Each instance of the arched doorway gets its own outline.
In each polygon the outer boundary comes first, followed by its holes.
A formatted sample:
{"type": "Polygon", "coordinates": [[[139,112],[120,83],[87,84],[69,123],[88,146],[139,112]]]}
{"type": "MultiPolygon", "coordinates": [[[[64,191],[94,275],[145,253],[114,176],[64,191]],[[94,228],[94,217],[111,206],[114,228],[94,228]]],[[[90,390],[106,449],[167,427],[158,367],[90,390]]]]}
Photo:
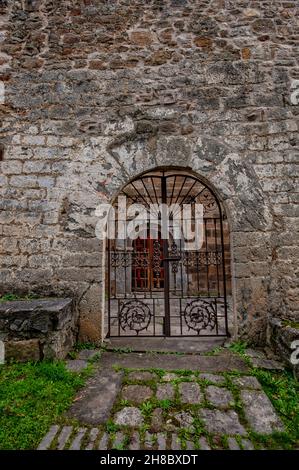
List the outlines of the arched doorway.
{"type": "Polygon", "coordinates": [[[115,234],[118,230],[119,219],[129,227],[130,236],[109,240],[107,246],[107,287],[108,337],[133,336],[228,336],[228,306],[227,297],[231,290],[230,279],[230,254],[228,224],[224,213],[215,193],[194,174],[178,169],[151,170],[141,175],[126,185],[120,194],[126,202],[126,212],[120,207],[119,198],[115,203],[115,234]],[[201,232],[202,244],[193,246],[186,237],[178,237],[177,220],[184,217],[184,222],[194,234],[200,229],[195,216],[198,207],[202,208],[201,232]],[[138,204],[144,208],[143,217],[139,220],[136,235],[132,235],[134,228],[132,210],[138,204]],[[168,226],[166,231],[162,229],[161,220],[166,209],[168,218],[168,226]],[[156,218],[152,224],[153,213],[156,218]]]}

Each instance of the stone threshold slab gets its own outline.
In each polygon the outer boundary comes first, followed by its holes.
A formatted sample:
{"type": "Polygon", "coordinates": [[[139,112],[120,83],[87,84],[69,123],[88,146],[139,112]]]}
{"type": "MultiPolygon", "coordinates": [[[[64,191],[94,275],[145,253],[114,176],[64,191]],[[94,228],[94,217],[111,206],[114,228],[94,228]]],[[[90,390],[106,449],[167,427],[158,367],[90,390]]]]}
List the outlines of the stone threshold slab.
{"type": "Polygon", "coordinates": [[[101,360],[101,365],[103,369],[115,366],[137,369],[144,369],[155,368],[169,370],[190,370],[206,372],[227,372],[236,370],[242,372],[248,372],[249,368],[243,359],[234,355],[230,351],[226,351],[218,355],[212,356],[188,355],[138,353],[119,353],[107,352],[103,353],[101,360]]]}
{"type": "Polygon", "coordinates": [[[109,338],[107,341],[107,350],[112,352],[114,348],[127,348],[135,352],[148,352],[152,351],[159,352],[179,352],[187,354],[199,354],[209,352],[218,347],[222,347],[226,339],[227,338],[190,338],[162,338],[141,338],[109,338]]]}

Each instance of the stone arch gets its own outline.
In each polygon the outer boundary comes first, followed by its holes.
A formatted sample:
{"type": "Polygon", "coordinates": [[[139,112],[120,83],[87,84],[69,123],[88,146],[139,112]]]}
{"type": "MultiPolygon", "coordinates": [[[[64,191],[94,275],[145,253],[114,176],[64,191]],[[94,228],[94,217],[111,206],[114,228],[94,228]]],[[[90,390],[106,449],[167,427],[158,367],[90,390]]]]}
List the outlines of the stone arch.
{"type": "Polygon", "coordinates": [[[271,259],[269,249],[271,244],[272,216],[270,204],[262,190],[250,159],[246,160],[233,149],[219,140],[204,136],[197,138],[177,136],[142,136],[132,133],[115,140],[107,146],[108,157],[115,163],[115,171],[107,182],[106,189],[112,202],[123,186],[138,176],[148,171],[164,167],[178,167],[194,173],[209,187],[215,192],[227,215],[230,228],[233,303],[234,307],[234,336],[248,338],[257,343],[263,343],[265,339],[268,308],[268,291],[270,279],[269,275],[271,259]],[[264,248],[267,255],[260,262],[260,253],[264,248]]]}

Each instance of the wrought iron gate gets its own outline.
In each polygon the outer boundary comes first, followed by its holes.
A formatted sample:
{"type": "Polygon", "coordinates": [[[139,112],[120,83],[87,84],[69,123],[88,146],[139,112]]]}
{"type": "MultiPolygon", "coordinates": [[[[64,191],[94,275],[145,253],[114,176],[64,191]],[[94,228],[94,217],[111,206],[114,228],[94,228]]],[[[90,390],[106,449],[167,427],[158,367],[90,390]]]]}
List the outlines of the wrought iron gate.
{"type": "MultiPolygon", "coordinates": [[[[203,244],[199,250],[187,250],[185,241],[170,235],[169,239],[163,237],[158,226],[155,238],[150,237],[148,223],[143,226],[143,235],[132,240],[128,238],[108,240],[107,247],[107,290],[108,336],[228,336],[227,313],[226,262],[228,248],[224,244],[223,216],[220,204],[212,191],[194,176],[178,171],[154,171],[140,177],[126,186],[121,194],[126,197],[127,204],[141,204],[149,211],[153,204],[159,211],[159,204],[163,203],[171,207],[181,207],[185,204],[193,205],[197,203],[203,205],[203,244]]],[[[115,214],[120,221],[120,207],[115,203],[115,214]]],[[[128,225],[133,218],[126,215],[123,221],[128,225]]],[[[191,209],[190,224],[194,227],[193,213],[191,209]]]]}

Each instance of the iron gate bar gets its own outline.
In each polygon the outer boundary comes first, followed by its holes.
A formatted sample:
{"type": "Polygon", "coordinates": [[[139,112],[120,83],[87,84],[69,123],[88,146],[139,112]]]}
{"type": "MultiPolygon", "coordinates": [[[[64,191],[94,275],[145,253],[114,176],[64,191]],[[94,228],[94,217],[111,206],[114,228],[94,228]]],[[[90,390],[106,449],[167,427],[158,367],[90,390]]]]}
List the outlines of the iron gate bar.
{"type": "MultiPolygon", "coordinates": [[[[165,326],[165,336],[171,336],[170,315],[169,290],[169,265],[166,260],[168,257],[168,242],[167,238],[162,240],[163,246],[163,252],[164,274],[164,302],[165,310],[164,312],[165,318],[164,322],[165,326]]],[[[165,176],[163,175],[161,181],[162,206],[162,211],[165,211],[167,202],[167,185],[165,176]]],[[[165,220],[164,216],[168,215],[161,213],[162,221],[165,220]]]]}
{"type": "Polygon", "coordinates": [[[226,333],[227,337],[229,335],[228,326],[227,304],[226,298],[227,300],[226,281],[225,260],[224,242],[223,231],[223,217],[222,212],[220,207],[219,206],[220,215],[220,219],[221,231],[220,229],[221,237],[222,257],[223,277],[223,287],[224,295],[225,303],[224,301],[225,317],[225,325],[226,333]]]}

